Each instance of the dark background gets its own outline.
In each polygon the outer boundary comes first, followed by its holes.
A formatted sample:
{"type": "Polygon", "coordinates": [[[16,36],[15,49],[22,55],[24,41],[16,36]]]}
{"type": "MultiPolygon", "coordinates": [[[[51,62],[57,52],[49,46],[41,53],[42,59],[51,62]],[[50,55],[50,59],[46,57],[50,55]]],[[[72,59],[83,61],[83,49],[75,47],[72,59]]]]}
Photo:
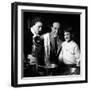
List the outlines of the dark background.
{"type": "Polygon", "coordinates": [[[31,53],[32,45],[30,37],[31,37],[30,30],[32,23],[33,18],[39,17],[42,18],[43,24],[43,26],[41,34],[43,34],[49,32],[50,32],[52,23],[55,21],[56,21],[60,22],[61,26],[60,33],[60,40],[61,38],[64,42],[64,39],[63,30],[67,28],[68,27],[72,27],[73,29],[72,28],[74,36],[74,40],[79,46],[80,48],[80,14],[71,13],[61,12],[52,12],[36,11],[23,11],[22,16],[22,22],[21,20],[22,24],[22,50],[24,53],[23,52],[24,56],[24,62],[25,62],[24,66],[25,64],[24,69],[25,69],[24,72],[24,76],[29,76],[27,75],[31,76],[29,75],[34,76],[30,73],[32,73],[31,71],[31,67],[27,65],[30,65],[26,63],[28,62],[27,55],[31,53]],[[25,68],[26,66],[26,70],[25,68]]]}
{"type": "MultiPolygon", "coordinates": [[[[61,31],[59,32],[61,32],[60,36],[62,37],[59,37],[63,40],[64,40],[63,37],[63,30],[67,28],[68,27],[72,27],[73,28],[74,38],[74,39],[79,46],[80,48],[80,14],[77,14],[73,13],[75,14],[71,13],[59,12],[51,12],[37,11],[39,12],[35,11],[31,11],[33,12],[28,11],[24,11],[26,12],[23,12],[23,29],[24,27],[23,32],[24,32],[23,35],[24,36],[23,41],[24,39],[23,44],[26,44],[28,35],[29,31],[30,33],[31,22],[33,18],[37,17],[41,17],[43,21],[43,25],[44,23],[42,33],[50,32],[51,25],[53,21],[59,21],[61,24],[61,31]]],[[[27,46],[28,45],[24,45],[24,50],[27,46]]]]}
{"type": "Polygon", "coordinates": [[[28,46],[29,45],[30,47],[30,43],[28,43],[28,45],[27,44],[27,41],[29,37],[30,28],[32,23],[31,23],[33,18],[38,17],[42,18],[43,24],[43,28],[41,33],[43,34],[47,32],[50,32],[51,28],[50,30],[51,26],[51,24],[55,21],[59,21],[61,23],[60,36],[61,39],[64,40],[63,31],[65,29],[68,27],[72,27],[73,28],[74,40],[79,46],[80,48],[80,14],[77,14],[73,13],[75,14],[71,13],[59,12],[51,12],[37,11],[39,12],[35,11],[30,11],[32,12],[28,11],[24,11],[22,17],[23,15],[22,19],[23,17],[22,25],[23,23],[22,27],[23,25],[22,29],[23,27],[23,40],[22,38],[23,42],[23,48],[24,54],[26,57],[29,51],[28,46]]]}

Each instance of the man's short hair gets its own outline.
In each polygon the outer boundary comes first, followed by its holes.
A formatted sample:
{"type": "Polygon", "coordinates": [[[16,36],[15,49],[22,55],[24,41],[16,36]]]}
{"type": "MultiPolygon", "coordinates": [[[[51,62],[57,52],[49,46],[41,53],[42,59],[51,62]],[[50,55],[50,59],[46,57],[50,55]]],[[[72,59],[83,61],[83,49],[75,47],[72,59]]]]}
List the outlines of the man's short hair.
{"type": "Polygon", "coordinates": [[[36,17],[32,18],[32,21],[31,26],[35,25],[37,21],[38,22],[42,22],[42,18],[40,17],[36,17]]]}
{"type": "Polygon", "coordinates": [[[52,28],[54,23],[59,23],[60,25],[60,22],[58,21],[53,21],[51,25],[52,28]]]}

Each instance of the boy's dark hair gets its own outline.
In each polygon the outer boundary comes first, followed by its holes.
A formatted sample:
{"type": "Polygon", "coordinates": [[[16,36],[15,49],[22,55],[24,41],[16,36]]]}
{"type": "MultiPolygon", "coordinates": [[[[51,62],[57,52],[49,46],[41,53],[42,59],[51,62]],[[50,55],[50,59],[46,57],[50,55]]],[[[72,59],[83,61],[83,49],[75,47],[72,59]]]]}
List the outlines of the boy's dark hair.
{"type": "Polygon", "coordinates": [[[37,21],[38,22],[42,22],[42,18],[40,17],[36,17],[32,18],[32,21],[31,26],[35,25],[37,21]]]}
{"type": "Polygon", "coordinates": [[[72,31],[72,27],[69,27],[63,31],[65,32],[69,32],[70,34],[74,33],[72,31]]]}

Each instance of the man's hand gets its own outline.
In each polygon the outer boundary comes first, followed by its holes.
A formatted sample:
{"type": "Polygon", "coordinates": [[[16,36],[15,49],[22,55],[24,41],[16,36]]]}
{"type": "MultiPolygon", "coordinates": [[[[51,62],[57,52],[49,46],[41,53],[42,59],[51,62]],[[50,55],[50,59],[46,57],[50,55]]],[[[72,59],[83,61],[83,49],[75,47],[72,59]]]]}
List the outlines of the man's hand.
{"type": "Polygon", "coordinates": [[[31,55],[27,55],[29,56],[26,58],[30,59],[30,64],[36,64],[37,62],[37,58],[31,55]]]}

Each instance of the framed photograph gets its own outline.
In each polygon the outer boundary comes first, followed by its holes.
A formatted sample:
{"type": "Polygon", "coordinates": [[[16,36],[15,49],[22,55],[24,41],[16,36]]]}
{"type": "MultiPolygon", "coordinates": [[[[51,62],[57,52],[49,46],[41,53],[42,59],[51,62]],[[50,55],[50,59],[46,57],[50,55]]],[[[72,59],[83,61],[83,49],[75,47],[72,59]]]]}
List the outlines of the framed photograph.
{"type": "Polygon", "coordinates": [[[11,31],[12,32],[11,41],[12,45],[11,46],[11,63],[11,84],[13,87],[28,86],[49,85],[61,84],[80,83],[87,83],[88,80],[87,75],[87,24],[87,6],[60,5],[52,4],[31,3],[15,2],[11,4],[11,15],[12,19],[11,26],[12,26],[11,31]]]}

